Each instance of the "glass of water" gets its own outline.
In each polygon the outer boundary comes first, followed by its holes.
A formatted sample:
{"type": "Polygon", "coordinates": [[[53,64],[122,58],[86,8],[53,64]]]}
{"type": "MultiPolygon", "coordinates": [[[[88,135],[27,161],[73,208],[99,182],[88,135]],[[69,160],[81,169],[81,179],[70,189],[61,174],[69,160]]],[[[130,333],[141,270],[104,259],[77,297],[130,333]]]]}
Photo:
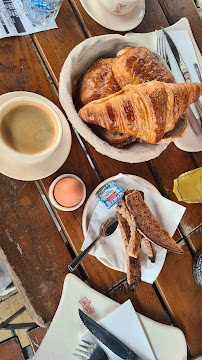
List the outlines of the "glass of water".
{"type": "Polygon", "coordinates": [[[25,13],[34,25],[41,25],[41,24],[45,26],[50,24],[56,17],[58,13],[63,2],[63,0],[23,0],[23,4],[24,10],[25,13]]]}

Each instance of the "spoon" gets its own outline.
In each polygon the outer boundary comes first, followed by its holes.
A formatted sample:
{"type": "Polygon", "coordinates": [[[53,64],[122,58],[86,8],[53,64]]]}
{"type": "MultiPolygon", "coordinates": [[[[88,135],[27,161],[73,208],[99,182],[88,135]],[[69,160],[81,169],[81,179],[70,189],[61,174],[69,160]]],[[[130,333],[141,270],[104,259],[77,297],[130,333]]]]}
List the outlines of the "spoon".
{"type": "Polygon", "coordinates": [[[68,269],[72,272],[75,270],[84,258],[89,252],[92,248],[100,239],[100,238],[108,236],[112,234],[116,229],[118,224],[118,220],[115,218],[110,218],[101,224],[99,234],[95,240],[80,254],[68,265],[68,269]]]}

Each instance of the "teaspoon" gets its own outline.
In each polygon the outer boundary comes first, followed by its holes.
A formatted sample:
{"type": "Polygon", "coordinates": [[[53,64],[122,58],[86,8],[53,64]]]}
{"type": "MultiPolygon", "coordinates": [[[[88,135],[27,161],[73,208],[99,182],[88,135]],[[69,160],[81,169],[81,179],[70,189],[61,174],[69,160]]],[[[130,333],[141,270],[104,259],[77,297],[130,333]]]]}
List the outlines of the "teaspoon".
{"type": "Polygon", "coordinates": [[[101,237],[105,237],[111,235],[116,229],[118,224],[118,220],[114,218],[110,218],[101,224],[99,234],[95,240],[68,265],[68,269],[72,272],[75,270],[84,258],[89,252],[95,244],[99,241],[101,237]]]}

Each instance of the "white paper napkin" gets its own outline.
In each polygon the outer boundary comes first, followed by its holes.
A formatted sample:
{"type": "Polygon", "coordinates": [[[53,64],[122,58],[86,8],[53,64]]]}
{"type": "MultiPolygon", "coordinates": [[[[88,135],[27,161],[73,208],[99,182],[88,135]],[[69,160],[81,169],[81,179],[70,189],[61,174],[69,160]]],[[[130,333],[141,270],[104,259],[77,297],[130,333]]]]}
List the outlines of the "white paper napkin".
{"type": "MultiPolygon", "coordinates": [[[[134,309],[130,300],[127,300],[126,302],[111,313],[100,321],[99,320],[99,324],[109,331],[118,338],[126,345],[144,360],[156,360],[153,351],[146,335],[143,329],[140,321],[134,309]]],[[[115,354],[92,335],[90,331],[88,331],[81,335],[81,340],[85,340],[90,341],[94,343],[98,343],[105,351],[108,356],[109,360],[118,360],[121,358],[115,354]]]]}
{"type": "MultiPolygon", "coordinates": [[[[144,199],[153,214],[157,219],[169,233],[172,237],[185,211],[185,207],[169,200],[143,186],[138,182],[126,175],[118,174],[113,180],[116,184],[124,190],[130,190],[134,189],[144,191],[144,199]]],[[[110,236],[101,238],[91,251],[90,254],[105,259],[116,269],[126,273],[126,254],[124,244],[118,227],[115,232],[110,236]]],[[[155,263],[153,263],[148,259],[146,249],[143,242],[140,251],[140,257],[142,274],[141,277],[142,281],[153,283],[161,271],[166,255],[166,249],[160,250],[155,246],[155,263]]],[[[109,210],[99,201],[92,215],[89,225],[86,237],[82,246],[81,250],[83,250],[97,237],[100,226],[104,221],[110,217],[115,217],[116,213],[116,204],[109,210]]]]}

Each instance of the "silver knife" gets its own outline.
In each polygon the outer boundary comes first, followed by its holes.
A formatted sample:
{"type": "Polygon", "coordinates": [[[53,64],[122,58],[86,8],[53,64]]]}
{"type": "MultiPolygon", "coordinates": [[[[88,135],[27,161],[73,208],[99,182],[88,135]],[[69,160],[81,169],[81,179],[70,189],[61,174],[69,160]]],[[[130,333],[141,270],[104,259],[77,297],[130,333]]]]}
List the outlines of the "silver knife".
{"type": "MultiPolygon", "coordinates": [[[[184,62],[182,57],[179,52],[170,36],[165,30],[162,26],[161,28],[170,46],[172,52],[176,60],[182,74],[184,78],[185,82],[191,82],[191,77],[188,69],[185,63],[184,62]]],[[[200,121],[202,122],[202,107],[199,101],[198,100],[194,103],[196,106],[196,108],[200,117],[200,121]]]]}
{"type": "Polygon", "coordinates": [[[79,315],[81,319],[84,324],[96,338],[109,348],[109,349],[117,355],[122,359],[129,360],[143,360],[117,338],[107,330],[100,325],[92,319],[81,310],[79,308],[79,315]]]}

